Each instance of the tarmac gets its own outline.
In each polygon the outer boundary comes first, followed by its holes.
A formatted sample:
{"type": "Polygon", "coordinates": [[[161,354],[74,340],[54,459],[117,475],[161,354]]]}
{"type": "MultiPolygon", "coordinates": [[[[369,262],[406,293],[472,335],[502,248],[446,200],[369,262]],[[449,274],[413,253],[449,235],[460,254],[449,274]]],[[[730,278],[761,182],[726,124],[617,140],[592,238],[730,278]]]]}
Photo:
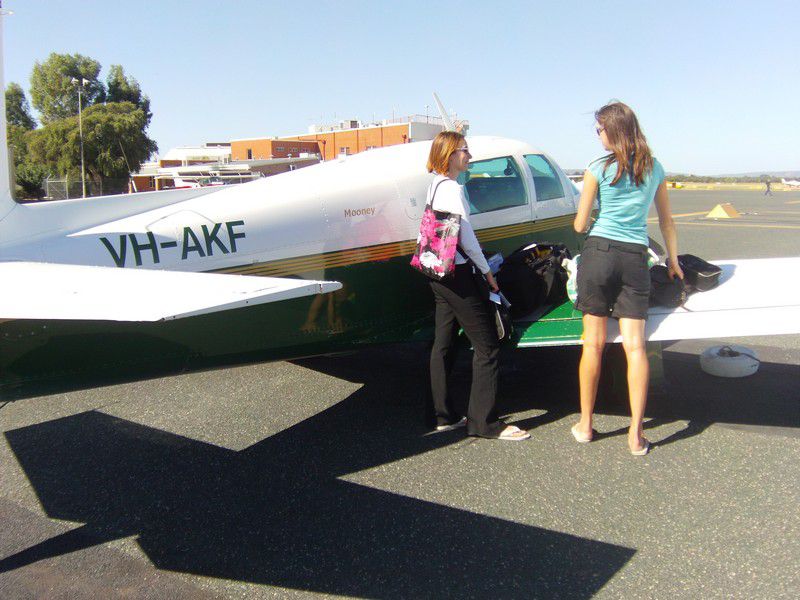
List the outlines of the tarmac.
{"type": "MultiPolygon", "coordinates": [[[[0,401],[0,588],[1,598],[599,598],[796,598],[800,583],[800,335],[730,339],[754,349],[762,360],[758,373],[745,379],[717,379],[700,371],[697,354],[717,340],[681,341],[663,346],[664,381],[652,388],[645,428],[654,449],[645,457],[632,457],[626,449],[627,406],[607,402],[598,406],[597,440],[577,445],[568,431],[577,414],[576,348],[521,350],[503,356],[500,409],[510,421],[532,430],[530,441],[513,443],[465,438],[463,430],[431,435],[425,420],[426,351],[421,344],[389,346],[341,356],[258,364],[105,385],[89,389],[32,389],[0,401]]],[[[800,192],[676,191],[670,192],[682,250],[710,259],[800,256],[800,192]],[[709,222],[701,217],[720,202],[731,202],[743,217],[709,222]]],[[[466,399],[469,375],[468,355],[456,362],[457,398],[466,399]]]]}

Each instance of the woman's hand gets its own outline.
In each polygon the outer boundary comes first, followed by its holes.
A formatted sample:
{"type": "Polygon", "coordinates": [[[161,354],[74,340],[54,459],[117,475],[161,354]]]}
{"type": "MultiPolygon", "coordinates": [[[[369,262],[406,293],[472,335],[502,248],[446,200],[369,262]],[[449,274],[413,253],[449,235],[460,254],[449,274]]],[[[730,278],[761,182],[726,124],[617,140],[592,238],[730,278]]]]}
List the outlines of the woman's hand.
{"type": "Polygon", "coordinates": [[[496,293],[499,292],[499,288],[493,275],[491,271],[484,274],[488,284],[492,292],[496,293]]]}
{"type": "Polygon", "coordinates": [[[678,276],[682,281],[684,278],[684,274],[677,260],[668,260],[668,274],[670,279],[674,279],[675,276],[678,276]]]}

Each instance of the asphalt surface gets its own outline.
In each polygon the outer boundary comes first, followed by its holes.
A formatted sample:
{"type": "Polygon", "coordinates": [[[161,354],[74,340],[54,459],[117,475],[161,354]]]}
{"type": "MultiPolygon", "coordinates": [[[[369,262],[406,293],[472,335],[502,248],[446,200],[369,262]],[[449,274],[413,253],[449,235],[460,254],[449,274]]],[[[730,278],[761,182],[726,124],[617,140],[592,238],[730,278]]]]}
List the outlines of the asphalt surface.
{"type": "MultiPolygon", "coordinates": [[[[512,422],[531,429],[533,439],[520,443],[468,439],[459,431],[430,435],[424,421],[425,348],[418,345],[384,347],[343,356],[251,365],[80,389],[30,390],[0,401],[0,598],[294,598],[338,596],[380,598],[795,598],[800,587],[800,335],[732,340],[755,349],[763,361],[757,374],[740,380],[717,379],[700,372],[696,355],[714,341],[675,342],[663,350],[664,380],[653,384],[645,428],[655,447],[647,457],[635,458],[626,452],[626,405],[607,400],[598,403],[597,441],[579,446],[568,433],[577,413],[576,349],[520,351],[505,357],[501,380],[501,409],[512,422]]],[[[681,249],[711,259],[800,255],[800,191],[765,198],[757,192],[676,192],[671,195],[675,215],[702,212],[725,200],[747,215],[732,221],[707,222],[694,215],[678,217],[681,249]]],[[[456,364],[456,396],[466,398],[470,363],[466,354],[456,364]]]]}

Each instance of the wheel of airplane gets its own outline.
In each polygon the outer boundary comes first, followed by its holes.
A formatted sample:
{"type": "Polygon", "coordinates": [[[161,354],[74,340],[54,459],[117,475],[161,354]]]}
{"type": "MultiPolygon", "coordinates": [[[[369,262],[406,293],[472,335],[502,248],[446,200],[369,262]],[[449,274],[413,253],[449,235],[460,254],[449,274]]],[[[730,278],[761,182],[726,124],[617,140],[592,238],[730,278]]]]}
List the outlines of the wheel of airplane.
{"type": "Polygon", "coordinates": [[[760,362],[753,350],[742,346],[732,345],[710,347],[700,355],[700,366],[703,371],[713,376],[733,378],[749,376],[755,373],[758,369],[760,362]]]}

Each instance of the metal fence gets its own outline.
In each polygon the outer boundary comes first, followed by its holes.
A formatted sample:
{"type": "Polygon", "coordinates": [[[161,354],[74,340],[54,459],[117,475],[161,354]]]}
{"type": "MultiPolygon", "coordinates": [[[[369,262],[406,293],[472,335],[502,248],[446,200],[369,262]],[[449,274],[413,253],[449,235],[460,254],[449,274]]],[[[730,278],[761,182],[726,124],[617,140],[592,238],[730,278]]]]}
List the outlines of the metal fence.
{"type": "MultiPolygon", "coordinates": [[[[81,179],[63,178],[47,178],[44,183],[45,196],[44,200],[59,200],[83,197],[83,187],[81,179]]],[[[85,184],[86,188],[85,193],[86,197],[127,192],[128,179],[122,179],[118,180],[108,180],[97,182],[88,179],[85,184]]]]}

